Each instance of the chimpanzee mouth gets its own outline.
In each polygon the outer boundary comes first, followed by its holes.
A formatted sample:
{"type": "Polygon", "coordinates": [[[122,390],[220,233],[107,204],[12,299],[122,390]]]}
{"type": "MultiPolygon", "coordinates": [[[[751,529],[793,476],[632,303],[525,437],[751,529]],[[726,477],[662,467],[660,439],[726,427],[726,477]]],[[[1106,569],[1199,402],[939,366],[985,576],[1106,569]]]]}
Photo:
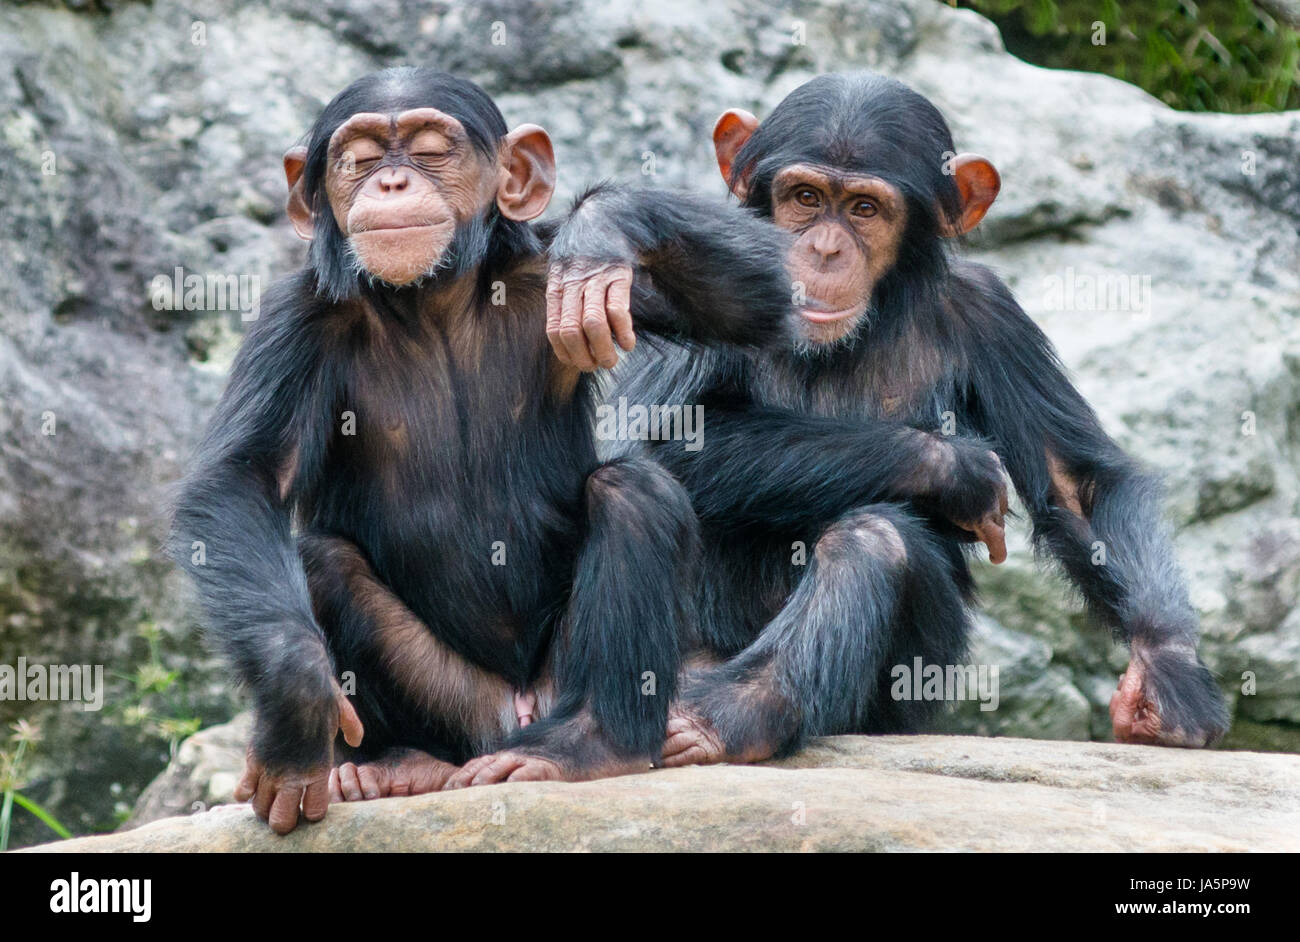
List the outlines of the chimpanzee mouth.
{"type": "Polygon", "coordinates": [[[409,224],[379,225],[360,229],[353,231],[353,235],[364,235],[378,233],[388,233],[392,232],[426,230],[436,228],[436,224],[422,223],[409,224]]]}
{"type": "Polygon", "coordinates": [[[840,309],[831,309],[817,302],[809,302],[801,311],[802,316],[809,321],[818,324],[826,324],[838,322],[861,314],[866,308],[860,303],[849,307],[840,309]]]}

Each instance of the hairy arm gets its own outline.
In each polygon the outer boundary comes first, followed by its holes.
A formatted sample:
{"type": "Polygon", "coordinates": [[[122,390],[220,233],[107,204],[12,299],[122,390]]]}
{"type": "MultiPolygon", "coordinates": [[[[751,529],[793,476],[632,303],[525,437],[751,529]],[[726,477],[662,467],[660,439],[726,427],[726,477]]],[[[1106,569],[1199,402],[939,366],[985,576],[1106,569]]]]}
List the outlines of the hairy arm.
{"type": "Polygon", "coordinates": [[[912,500],[958,525],[977,530],[996,562],[1005,557],[1001,534],[1006,492],[1000,462],[984,443],[972,439],[944,438],[887,420],[829,418],[762,406],[737,393],[692,395],[679,389],[663,394],[703,404],[705,424],[699,448],[690,451],[681,440],[655,443],[655,457],[683,482],[702,521],[725,527],[811,528],[825,526],[852,509],[874,501],[912,500]]]}
{"type": "Polygon", "coordinates": [[[1160,482],[1143,470],[1105,434],[1091,408],[1069,381],[1050,342],[991,272],[971,266],[966,276],[974,283],[963,295],[982,298],[969,321],[985,332],[983,342],[967,344],[972,351],[969,414],[977,432],[991,438],[1032,518],[1034,543],[1055,557],[1082,594],[1092,614],[1132,647],[1134,663],[1130,670],[1143,675],[1150,706],[1162,727],[1146,737],[1173,744],[1204,745],[1226,729],[1226,715],[1217,687],[1196,654],[1199,628],[1160,508],[1160,482]]]}
{"type": "Polygon", "coordinates": [[[551,273],[548,288],[548,334],[560,360],[583,369],[613,365],[617,359],[613,339],[626,351],[635,344],[635,330],[677,340],[715,342],[755,348],[786,339],[793,307],[791,285],[785,266],[788,238],[780,229],[735,206],[702,204],[698,195],[603,184],[582,195],[555,234],[550,247],[551,273]]]}
{"type": "Polygon", "coordinates": [[[339,725],[340,709],[324,639],[314,619],[303,569],[291,530],[292,495],[320,466],[332,397],[317,336],[305,321],[306,292],[295,279],[278,284],[265,300],[262,318],[251,329],[235,361],[231,377],[182,489],[175,510],[171,543],[174,558],[194,578],[212,636],[252,696],[258,720],[250,753],[274,773],[328,768],[331,744],[339,725]]]}

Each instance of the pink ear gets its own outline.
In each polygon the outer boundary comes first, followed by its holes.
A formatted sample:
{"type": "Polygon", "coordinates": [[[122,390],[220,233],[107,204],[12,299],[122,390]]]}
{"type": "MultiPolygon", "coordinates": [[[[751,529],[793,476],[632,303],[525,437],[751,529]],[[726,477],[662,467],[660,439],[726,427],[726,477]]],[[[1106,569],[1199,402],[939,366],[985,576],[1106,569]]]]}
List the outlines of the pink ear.
{"type": "Polygon", "coordinates": [[[286,206],[288,215],[295,232],[302,238],[309,241],[313,238],[315,225],[313,213],[307,203],[302,186],[302,176],[308,154],[306,146],[295,146],[285,153],[283,160],[284,170],[289,189],[288,199],[286,206]]]}
{"type": "Polygon", "coordinates": [[[984,217],[1000,191],[1000,175],[991,162],[981,156],[971,153],[962,153],[951,158],[950,164],[962,203],[961,214],[957,220],[943,220],[941,227],[942,234],[950,237],[965,234],[975,227],[984,217]]]}
{"type": "Polygon", "coordinates": [[[510,132],[504,139],[502,151],[504,172],[498,190],[497,201],[501,214],[510,220],[525,221],[535,218],[545,211],[554,193],[556,178],[556,163],[552,143],[546,131],[535,124],[525,124],[510,132]]]}
{"type": "Polygon", "coordinates": [[[739,109],[730,109],[722,114],[716,123],[713,132],[713,138],[719,170],[725,181],[739,199],[743,200],[747,193],[747,174],[733,188],[731,177],[736,156],[758,127],[760,122],[752,113],[739,109]]]}

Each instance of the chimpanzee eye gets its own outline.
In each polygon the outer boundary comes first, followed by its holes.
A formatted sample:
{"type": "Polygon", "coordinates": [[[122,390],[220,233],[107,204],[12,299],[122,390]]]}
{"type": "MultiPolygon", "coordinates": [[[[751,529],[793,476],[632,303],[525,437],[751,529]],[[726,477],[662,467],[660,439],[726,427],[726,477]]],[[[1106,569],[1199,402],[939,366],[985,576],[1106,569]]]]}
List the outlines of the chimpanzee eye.
{"type": "Polygon", "coordinates": [[[878,210],[875,204],[868,200],[859,200],[854,204],[852,212],[859,217],[869,218],[876,215],[878,210]]]}
{"type": "Polygon", "coordinates": [[[339,154],[336,164],[337,170],[349,174],[368,170],[376,164],[384,155],[384,150],[377,143],[366,140],[358,140],[349,146],[339,154]]]}
{"type": "Polygon", "coordinates": [[[432,129],[425,129],[414,136],[410,143],[409,154],[416,159],[431,160],[446,156],[452,149],[451,143],[446,136],[432,129]]]}
{"type": "Polygon", "coordinates": [[[795,191],[794,196],[797,203],[802,206],[810,208],[815,207],[819,204],[820,200],[816,191],[809,187],[800,187],[795,191]]]}

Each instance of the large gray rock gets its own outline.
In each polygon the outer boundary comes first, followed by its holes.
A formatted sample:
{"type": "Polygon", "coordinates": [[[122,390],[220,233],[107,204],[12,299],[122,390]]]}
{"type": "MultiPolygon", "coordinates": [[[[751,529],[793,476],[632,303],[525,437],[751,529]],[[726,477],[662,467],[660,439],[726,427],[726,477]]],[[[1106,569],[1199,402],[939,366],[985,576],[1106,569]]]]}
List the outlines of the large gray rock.
{"type": "MultiPolygon", "coordinates": [[[[539,119],[552,130],[561,164],[561,199],[600,175],[698,189],[704,199],[723,197],[707,139],[714,116],[730,105],[765,113],[793,87],[821,71],[871,67],[897,75],[931,96],[952,120],[961,147],[983,151],[1003,169],[1004,194],[970,248],[1007,276],[1028,310],[1047,328],[1110,431],[1170,478],[1169,511],[1206,628],[1206,655],[1237,704],[1237,742],[1300,749],[1300,684],[1295,677],[1300,546],[1296,467],[1300,393],[1300,115],[1233,117],[1174,113],[1134,88],[1100,76],[1036,69],[1005,53],[992,25],[931,0],[752,1],[729,12],[685,0],[647,4],[625,0],[443,2],[439,0],[216,0],[201,7],[160,0],[86,13],[42,3],[0,7],[0,335],[0,660],[104,663],[115,684],[104,714],[0,703],[0,721],[28,714],[46,726],[29,790],[75,828],[105,827],[169,757],[164,741],[131,725],[132,671],[146,659],[137,624],[158,624],[163,658],[186,681],[153,709],[212,721],[230,714],[229,682],[196,645],[196,614],[180,579],[159,556],[166,500],[217,394],[242,325],[232,311],[157,311],[150,305],[150,279],[174,270],[273,278],[303,257],[283,218],[279,158],[333,93],[363,71],[400,62],[444,65],[485,83],[513,123],[539,119]],[[1140,305],[1091,312],[1079,277],[1136,276],[1140,305]]],[[[980,572],[990,616],[985,658],[1010,658],[998,718],[963,710],[958,728],[1037,736],[1106,736],[1105,701],[1124,660],[1102,634],[1083,625],[1076,602],[1033,564],[1022,539],[1005,568],[980,572]]],[[[20,815],[18,841],[34,840],[39,826],[20,815]]]]}
{"type": "Polygon", "coordinates": [[[837,737],[819,741],[791,760],[752,767],[695,767],[586,783],[524,783],[331,807],[323,823],[302,826],[286,838],[275,837],[247,806],[225,806],[186,817],[165,819],[121,834],[55,843],[37,849],[60,852],[643,851],[1300,851],[1300,757],[1252,753],[1198,752],[1107,744],[954,737],[914,737],[837,737]]]}

